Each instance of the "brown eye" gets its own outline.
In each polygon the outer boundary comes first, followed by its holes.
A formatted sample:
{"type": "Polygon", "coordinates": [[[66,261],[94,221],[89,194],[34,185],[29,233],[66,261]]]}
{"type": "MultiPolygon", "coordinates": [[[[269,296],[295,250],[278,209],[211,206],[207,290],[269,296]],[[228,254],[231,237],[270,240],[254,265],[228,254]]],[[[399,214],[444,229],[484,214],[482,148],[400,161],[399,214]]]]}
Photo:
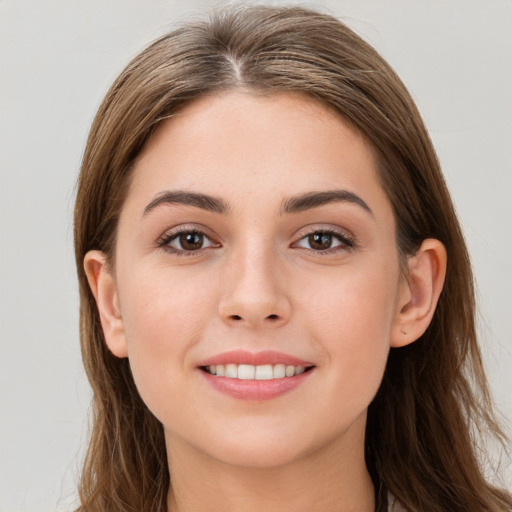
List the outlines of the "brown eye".
{"type": "Polygon", "coordinates": [[[186,233],[182,233],[178,236],[179,244],[183,250],[190,251],[197,250],[202,248],[204,243],[204,236],[202,233],[194,232],[190,232],[186,233]]]}
{"type": "Polygon", "coordinates": [[[301,248],[320,253],[321,254],[342,251],[347,251],[353,248],[354,244],[353,240],[343,233],[329,230],[317,230],[305,235],[305,236],[293,244],[294,247],[301,248]]]}
{"type": "Polygon", "coordinates": [[[308,242],[310,247],[315,250],[326,250],[332,247],[333,239],[333,235],[329,233],[325,233],[317,232],[318,233],[313,233],[308,236],[308,242]]]}
{"type": "Polygon", "coordinates": [[[207,235],[200,231],[194,230],[183,231],[165,236],[161,242],[161,246],[166,248],[169,251],[173,253],[181,253],[185,254],[216,246],[207,235]]]}

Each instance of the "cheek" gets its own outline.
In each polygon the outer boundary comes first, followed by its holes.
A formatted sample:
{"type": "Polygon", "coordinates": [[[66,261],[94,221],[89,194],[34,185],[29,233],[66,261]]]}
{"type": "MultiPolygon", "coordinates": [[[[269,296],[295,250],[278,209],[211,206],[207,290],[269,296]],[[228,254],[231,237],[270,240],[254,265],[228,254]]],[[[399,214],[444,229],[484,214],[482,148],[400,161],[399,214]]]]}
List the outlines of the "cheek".
{"type": "Polygon", "coordinates": [[[123,287],[120,291],[120,301],[129,359],[135,382],[144,400],[150,408],[163,389],[168,389],[176,384],[177,377],[187,366],[187,356],[194,345],[200,342],[204,326],[211,314],[213,303],[212,293],[214,288],[207,286],[200,276],[191,276],[185,280],[168,271],[156,268],[138,270],[122,277],[123,287]]]}
{"type": "Polygon", "coordinates": [[[390,268],[376,262],[360,268],[340,268],[337,276],[327,276],[323,279],[311,281],[309,288],[315,292],[308,294],[307,302],[303,306],[307,324],[316,344],[324,354],[325,362],[333,371],[329,373],[332,380],[331,389],[344,393],[344,404],[353,400],[352,406],[368,405],[379,387],[385,367],[390,347],[390,336],[395,314],[398,277],[398,266],[390,268]]]}
{"type": "Polygon", "coordinates": [[[152,268],[149,264],[147,268],[143,268],[136,272],[131,272],[129,276],[122,281],[124,285],[120,292],[120,299],[128,346],[134,348],[140,344],[155,351],[168,350],[171,345],[179,350],[180,342],[173,341],[189,339],[193,342],[207,314],[212,308],[212,303],[215,286],[212,285],[198,273],[187,273],[185,277],[166,268],[152,268]]]}
{"type": "Polygon", "coordinates": [[[314,325],[327,330],[328,334],[337,338],[361,342],[376,342],[384,337],[388,342],[391,327],[394,317],[398,288],[398,266],[391,268],[376,261],[372,264],[347,266],[330,272],[320,273],[310,276],[301,276],[303,295],[302,305],[303,313],[311,317],[314,325]]]}

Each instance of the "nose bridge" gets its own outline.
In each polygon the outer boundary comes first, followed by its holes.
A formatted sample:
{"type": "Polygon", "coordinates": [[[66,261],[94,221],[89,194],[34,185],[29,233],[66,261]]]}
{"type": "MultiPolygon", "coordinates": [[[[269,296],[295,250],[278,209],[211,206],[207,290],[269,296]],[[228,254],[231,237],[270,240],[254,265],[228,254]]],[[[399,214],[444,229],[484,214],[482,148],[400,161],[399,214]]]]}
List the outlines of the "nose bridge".
{"type": "Polygon", "coordinates": [[[282,277],[279,276],[280,270],[279,258],[271,244],[265,244],[260,238],[259,242],[254,240],[247,240],[234,249],[226,268],[225,287],[219,306],[219,312],[225,322],[242,324],[255,327],[266,325],[281,325],[287,321],[290,314],[290,304],[285,289],[282,285],[282,277]]]}

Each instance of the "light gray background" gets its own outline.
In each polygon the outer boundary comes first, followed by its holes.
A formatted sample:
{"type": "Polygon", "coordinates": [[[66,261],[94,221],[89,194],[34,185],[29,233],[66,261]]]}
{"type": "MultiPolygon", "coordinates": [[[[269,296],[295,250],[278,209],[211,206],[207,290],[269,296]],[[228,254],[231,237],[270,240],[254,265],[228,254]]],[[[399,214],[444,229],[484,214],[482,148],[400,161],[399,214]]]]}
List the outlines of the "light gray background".
{"type": "MultiPolygon", "coordinates": [[[[127,62],[140,48],[189,13],[205,10],[213,1],[115,0],[0,0],[0,475],[0,512],[70,510],[84,441],[89,393],[81,366],[77,332],[78,308],[72,248],[72,210],[75,181],[89,125],[106,89],[127,62]]],[[[340,16],[384,55],[401,75],[416,100],[430,130],[462,220],[476,271],[480,294],[484,356],[497,403],[506,418],[512,417],[512,257],[512,93],[512,2],[508,0],[328,0],[306,3],[340,16]]],[[[510,467],[505,474],[512,483],[510,467]]]]}

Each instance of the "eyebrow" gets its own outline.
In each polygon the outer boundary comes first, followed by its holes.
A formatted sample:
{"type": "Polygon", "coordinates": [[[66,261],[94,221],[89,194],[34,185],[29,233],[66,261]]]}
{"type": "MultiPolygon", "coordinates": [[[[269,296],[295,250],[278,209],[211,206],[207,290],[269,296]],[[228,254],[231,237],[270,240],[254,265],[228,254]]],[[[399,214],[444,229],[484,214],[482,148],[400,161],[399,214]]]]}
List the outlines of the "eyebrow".
{"type": "MultiPolygon", "coordinates": [[[[339,202],[348,202],[359,206],[373,216],[373,212],[365,201],[353,192],[338,189],[336,190],[313,192],[297,195],[283,201],[279,214],[290,214],[297,213],[322,206],[327,204],[339,202]]],[[[205,194],[185,191],[164,191],[156,196],[144,209],[143,213],[143,217],[147,215],[157,207],[164,204],[170,205],[175,204],[179,204],[196,207],[208,211],[221,214],[228,214],[229,208],[226,202],[219,198],[205,194]]]]}
{"type": "Polygon", "coordinates": [[[346,190],[338,189],[334,190],[324,191],[306,193],[292,197],[284,201],[281,206],[280,213],[282,214],[299,213],[303,211],[319,207],[327,204],[339,202],[348,202],[359,206],[367,212],[373,217],[374,215],[371,209],[363,199],[354,193],[346,190]]]}
{"type": "Polygon", "coordinates": [[[170,205],[175,204],[179,204],[196,207],[204,210],[226,215],[229,209],[227,204],[221,199],[208,195],[199,193],[184,191],[164,191],[156,196],[144,209],[143,217],[147,215],[157,207],[164,204],[170,205]]]}

